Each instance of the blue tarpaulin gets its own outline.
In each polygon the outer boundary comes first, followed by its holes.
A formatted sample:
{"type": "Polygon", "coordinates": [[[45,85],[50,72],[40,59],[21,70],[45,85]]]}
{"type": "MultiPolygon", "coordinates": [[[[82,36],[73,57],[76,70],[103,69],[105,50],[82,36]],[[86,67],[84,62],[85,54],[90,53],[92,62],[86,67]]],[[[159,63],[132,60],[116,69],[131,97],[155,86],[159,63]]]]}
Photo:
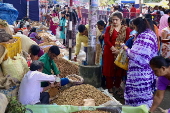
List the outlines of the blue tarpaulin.
{"type": "Polygon", "coordinates": [[[17,9],[14,8],[12,4],[2,3],[0,3],[0,19],[5,20],[9,23],[7,24],[13,25],[14,24],[14,20],[15,22],[18,16],[18,12],[17,9]]]}
{"type": "Polygon", "coordinates": [[[3,3],[7,3],[11,4],[18,10],[19,14],[17,20],[20,20],[27,15],[27,1],[25,0],[3,0],[3,3]]]}
{"type": "MultiPolygon", "coordinates": [[[[18,10],[19,14],[17,20],[20,20],[27,16],[27,0],[3,0],[4,3],[14,4],[12,5],[18,10]]],[[[33,0],[28,3],[30,3],[29,6],[29,18],[34,21],[39,21],[39,0],[33,0]]]]}
{"type": "Polygon", "coordinates": [[[135,0],[122,0],[121,3],[135,3],[135,0]]]}

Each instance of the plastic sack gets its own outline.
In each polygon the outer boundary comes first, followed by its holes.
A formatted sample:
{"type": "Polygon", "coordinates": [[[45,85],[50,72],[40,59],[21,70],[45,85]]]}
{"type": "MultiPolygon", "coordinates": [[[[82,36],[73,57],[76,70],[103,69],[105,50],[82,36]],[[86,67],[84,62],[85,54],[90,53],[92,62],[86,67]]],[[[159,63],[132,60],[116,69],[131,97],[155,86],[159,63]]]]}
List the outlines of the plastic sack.
{"type": "Polygon", "coordinates": [[[10,58],[9,58],[2,63],[2,67],[4,76],[9,75],[11,75],[13,77],[19,79],[17,80],[21,80],[25,73],[27,73],[29,70],[27,63],[25,59],[25,58],[18,54],[16,54],[18,55],[13,58],[16,60],[14,60],[10,58]]]}
{"type": "Polygon", "coordinates": [[[6,108],[8,104],[8,100],[6,96],[4,94],[0,93],[0,111],[1,113],[5,113],[6,108]]]}
{"type": "MultiPolygon", "coordinates": [[[[92,111],[97,109],[95,108],[102,108],[104,107],[94,106],[80,106],[64,105],[27,105],[26,108],[28,108],[32,110],[33,112],[34,113],[70,113],[84,110],[88,110],[92,111]]],[[[121,107],[121,112],[118,112],[118,113],[143,113],[148,113],[148,107],[147,109],[146,105],[142,105],[137,107],[126,106],[115,106],[120,108],[121,107]]],[[[31,113],[28,111],[26,111],[26,113],[31,113]]],[[[116,111],[112,113],[117,113],[116,111]]]]}
{"type": "Polygon", "coordinates": [[[126,56],[126,51],[122,48],[120,51],[120,52],[117,57],[114,63],[119,67],[125,70],[128,70],[128,64],[129,62],[127,54],[126,56]]]}
{"type": "Polygon", "coordinates": [[[14,20],[15,22],[18,17],[18,11],[14,8],[12,4],[4,3],[0,3],[0,19],[5,20],[9,23],[7,24],[13,25],[14,24],[14,20]]]}
{"type": "MultiPolygon", "coordinates": [[[[79,106],[65,105],[27,105],[26,108],[28,108],[32,110],[33,112],[34,113],[69,113],[85,110],[94,110],[98,107],[94,106],[89,106],[91,107],[87,106],[79,106]]],[[[28,111],[26,111],[26,113],[31,113],[28,111]]]]}
{"type": "Polygon", "coordinates": [[[0,64],[1,64],[7,52],[7,50],[4,46],[0,45],[0,64]]]}

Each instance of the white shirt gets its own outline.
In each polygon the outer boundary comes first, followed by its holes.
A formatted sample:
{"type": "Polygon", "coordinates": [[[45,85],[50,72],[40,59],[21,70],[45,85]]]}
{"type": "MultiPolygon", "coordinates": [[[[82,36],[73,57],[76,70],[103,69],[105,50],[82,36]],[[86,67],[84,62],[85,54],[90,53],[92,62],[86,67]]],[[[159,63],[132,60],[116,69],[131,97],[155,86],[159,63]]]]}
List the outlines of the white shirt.
{"type": "Polygon", "coordinates": [[[26,73],[23,78],[20,85],[19,92],[19,101],[24,105],[32,104],[36,104],[36,103],[40,102],[40,91],[41,93],[43,89],[41,87],[41,82],[46,81],[54,82],[56,78],[55,77],[57,76],[53,75],[48,75],[38,71],[30,71],[26,73]]]}

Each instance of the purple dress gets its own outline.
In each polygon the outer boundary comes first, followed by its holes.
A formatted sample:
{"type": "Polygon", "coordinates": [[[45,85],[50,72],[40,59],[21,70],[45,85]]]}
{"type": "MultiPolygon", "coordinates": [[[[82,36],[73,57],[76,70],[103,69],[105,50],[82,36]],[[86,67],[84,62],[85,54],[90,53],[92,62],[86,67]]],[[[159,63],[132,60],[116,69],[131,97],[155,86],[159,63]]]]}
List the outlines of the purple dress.
{"type": "Polygon", "coordinates": [[[150,67],[149,62],[154,56],[157,56],[158,51],[157,42],[157,38],[155,33],[149,29],[138,35],[131,49],[127,49],[127,54],[129,58],[129,69],[127,73],[127,78],[125,92],[125,104],[128,105],[135,106],[139,106],[144,104],[148,106],[149,107],[151,107],[153,100],[153,91],[155,90],[156,82],[156,77],[150,67]]]}

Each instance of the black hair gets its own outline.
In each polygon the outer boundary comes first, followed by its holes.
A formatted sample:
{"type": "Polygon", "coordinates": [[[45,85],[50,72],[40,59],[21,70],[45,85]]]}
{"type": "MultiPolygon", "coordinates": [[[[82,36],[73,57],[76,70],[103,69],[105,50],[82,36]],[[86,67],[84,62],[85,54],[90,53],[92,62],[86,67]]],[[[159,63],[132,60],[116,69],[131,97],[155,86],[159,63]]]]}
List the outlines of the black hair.
{"type": "Polygon", "coordinates": [[[27,28],[32,26],[28,25],[27,24],[27,28]]]}
{"type": "Polygon", "coordinates": [[[43,68],[44,66],[43,62],[36,60],[32,62],[30,66],[30,70],[32,71],[36,71],[43,68]]]}
{"type": "Polygon", "coordinates": [[[170,23],[170,17],[168,17],[168,23],[170,23]]]}
{"type": "Polygon", "coordinates": [[[108,21],[111,22],[112,22],[112,18],[110,17],[108,21]]]}
{"type": "Polygon", "coordinates": [[[170,13],[170,9],[166,9],[168,10],[165,10],[165,14],[166,14],[170,13]]]}
{"type": "Polygon", "coordinates": [[[54,55],[59,55],[60,54],[60,50],[58,46],[51,46],[49,49],[50,52],[56,54],[54,55]]]}
{"type": "Polygon", "coordinates": [[[132,7],[136,6],[134,5],[133,3],[132,7]]]}
{"type": "Polygon", "coordinates": [[[67,14],[64,16],[68,17],[71,15],[67,14]]]}
{"type": "Polygon", "coordinates": [[[57,13],[56,10],[53,10],[54,13],[57,13]]]}
{"type": "Polygon", "coordinates": [[[152,22],[152,15],[150,14],[145,14],[145,17],[149,24],[150,24],[150,28],[155,32],[153,20],[152,22]]]}
{"type": "Polygon", "coordinates": [[[138,31],[137,36],[141,33],[143,32],[147,29],[151,29],[149,24],[147,20],[145,18],[139,17],[137,19],[136,17],[133,21],[133,23],[137,28],[137,33],[138,31]]]}
{"type": "Polygon", "coordinates": [[[24,23],[20,23],[20,28],[19,26],[20,29],[24,27],[24,23]]]}
{"type": "Polygon", "coordinates": [[[36,28],[34,27],[29,31],[32,32],[36,32],[36,28]]]}
{"type": "Polygon", "coordinates": [[[161,56],[157,56],[155,57],[154,57],[151,59],[149,64],[157,68],[161,68],[162,66],[169,67],[170,65],[170,59],[169,58],[165,58],[161,56]]]}
{"type": "Polygon", "coordinates": [[[102,26],[104,26],[105,29],[106,25],[104,21],[102,20],[100,20],[96,23],[102,26]]]}
{"type": "Polygon", "coordinates": [[[30,50],[29,48],[29,52],[33,55],[38,55],[38,54],[40,51],[40,47],[37,45],[31,45],[30,50]]]}
{"type": "Polygon", "coordinates": [[[85,25],[82,25],[82,24],[78,26],[78,30],[80,33],[84,32],[85,28],[86,29],[85,25]]]}
{"type": "Polygon", "coordinates": [[[36,28],[34,27],[30,30],[30,33],[28,35],[29,37],[32,32],[36,32],[36,28]]]}
{"type": "Polygon", "coordinates": [[[115,16],[119,18],[121,21],[123,18],[123,16],[121,12],[114,12],[111,17],[115,16]]]}

